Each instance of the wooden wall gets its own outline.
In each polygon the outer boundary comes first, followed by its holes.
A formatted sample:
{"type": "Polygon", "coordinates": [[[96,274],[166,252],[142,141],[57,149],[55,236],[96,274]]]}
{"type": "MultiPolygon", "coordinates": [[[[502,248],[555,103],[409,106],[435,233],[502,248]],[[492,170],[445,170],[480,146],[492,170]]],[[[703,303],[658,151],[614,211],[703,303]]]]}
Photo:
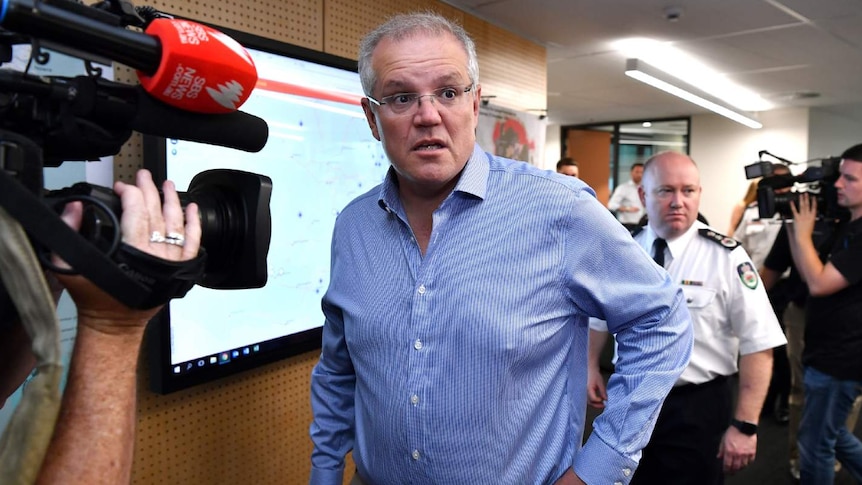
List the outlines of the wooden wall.
{"type": "MultiPolygon", "coordinates": [[[[164,396],[150,393],[144,358],[139,380],[138,427],[132,483],[143,485],[234,483],[289,485],[307,483],[312,448],[308,433],[311,416],[309,390],[310,372],[317,359],[317,352],[311,352],[216,382],[164,396]]],[[[391,14],[417,10],[434,10],[460,22],[476,40],[483,94],[495,95],[494,104],[521,110],[546,107],[546,57],[545,48],[438,1],[392,0],[152,0],[138,1],[135,5],[150,5],[162,11],[353,59],[361,36],[391,14]]],[[[135,134],[115,158],[115,178],[129,182],[142,164],[141,137],[135,134]]],[[[116,75],[119,81],[135,82],[135,72],[123,66],[117,66],[116,75]]],[[[349,464],[346,479],[353,475],[349,464]]]]}

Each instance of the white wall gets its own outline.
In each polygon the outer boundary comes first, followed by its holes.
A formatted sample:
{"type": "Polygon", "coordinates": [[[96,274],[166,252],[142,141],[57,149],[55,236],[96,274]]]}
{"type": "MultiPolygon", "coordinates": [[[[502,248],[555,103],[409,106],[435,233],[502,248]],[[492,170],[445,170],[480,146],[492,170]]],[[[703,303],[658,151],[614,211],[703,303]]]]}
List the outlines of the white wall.
{"type": "Polygon", "coordinates": [[[720,116],[711,114],[696,115],[692,117],[690,140],[690,154],[699,166],[703,188],[700,210],[713,227],[723,232],[727,230],[733,205],[742,198],[750,182],[745,177],[744,167],[756,161],[760,150],[766,150],[778,156],[795,162],[808,160],[809,149],[809,117],[807,108],[761,112],[758,120],[764,125],[762,129],[754,130],[720,116]]]}
{"type": "Polygon", "coordinates": [[[544,150],[544,157],[543,162],[540,168],[551,170],[556,170],[556,164],[560,159],[561,148],[560,129],[560,124],[552,124],[548,123],[546,129],[546,134],[544,150]]]}
{"type": "Polygon", "coordinates": [[[828,107],[814,108],[810,109],[809,134],[809,149],[807,158],[812,159],[833,156],[840,156],[843,151],[850,147],[862,142],[862,121],[853,118],[838,110],[834,110],[828,107]]]}

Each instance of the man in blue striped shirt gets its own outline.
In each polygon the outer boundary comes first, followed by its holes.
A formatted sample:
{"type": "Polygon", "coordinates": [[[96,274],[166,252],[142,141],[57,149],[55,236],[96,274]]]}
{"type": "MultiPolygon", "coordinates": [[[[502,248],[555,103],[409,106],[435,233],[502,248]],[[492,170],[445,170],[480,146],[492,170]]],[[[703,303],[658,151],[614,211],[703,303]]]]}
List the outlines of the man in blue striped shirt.
{"type": "Polygon", "coordinates": [[[475,143],[481,89],[474,43],[462,28],[432,13],[396,16],[364,38],[359,49],[360,76],[366,95],[362,102],[370,128],[387,153],[391,167],[383,183],[350,203],[338,217],[333,234],[330,285],[322,301],[325,320],[321,357],[312,374],[313,443],[311,484],[342,484],[345,455],[352,450],[357,471],[353,483],[378,485],[414,483],[461,484],[622,484],[630,481],[665,396],[688,362],[692,343],[691,323],[681,292],[579,180],[485,153],[475,143]],[[609,404],[582,447],[586,401],[588,317],[602,318],[618,337],[620,359],[608,388],[609,404]]]}

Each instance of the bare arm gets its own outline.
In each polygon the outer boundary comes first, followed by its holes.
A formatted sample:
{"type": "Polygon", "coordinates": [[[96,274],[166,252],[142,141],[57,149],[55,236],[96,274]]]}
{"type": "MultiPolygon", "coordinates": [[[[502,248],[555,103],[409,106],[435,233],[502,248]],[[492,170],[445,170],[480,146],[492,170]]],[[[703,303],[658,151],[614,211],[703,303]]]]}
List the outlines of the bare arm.
{"type": "Polygon", "coordinates": [[[812,237],[817,208],[817,200],[809,197],[807,193],[803,193],[799,197],[798,205],[790,204],[793,215],[793,222],[788,231],[791,253],[795,264],[802,277],[807,284],[811,296],[821,296],[833,294],[847,287],[849,283],[843,275],[830,263],[822,264],[813,242],[812,237]]]}
{"type": "Polygon", "coordinates": [[[607,399],[607,394],[603,376],[601,375],[600,366],[600,359],[602,351],[608,339],[609,332],[596,330],[591,328],[589,332],[588,371],[587,399],[590,406],[599,409],[604,409],[604,403],[607,399]]]}
{"type": "MultiPolygon", "coordinates": [[[[161,309],[131,310],[118,302],[81,276],[56,275],[66,287],[78,307],[78,331],[59,418],[38,480],[38,484],[69,483],[129,483],[131,474],[136,408],[136,370],[140,346],[146,323],[161,309]]],[[[122,230],[124,242],[160,258],[170,260],[189,260],[198,254],[201,229],[195,204],[190,204],[186,210],[184,224],[182,209],[172,183],[164,185],[165,203],[163,208],[157,191],[148,172],[140,171],[137,177],[137,187],[120,183],[114,186],[123,203],[122,230]],[[185,233],[185,247],[149,241],[152,231],[185,233]]],[[[81,204],[71,204],[62,217],[73,227],[78,227],[81,217],[81,204]]]]}
{"type": "Polygon", "coordinates": [[[781,278],[781,274],[774,270],[764,267],[759,270],[760,277],[766,291],[770,291],[781,278]]]}
{"type": "MultiPolygon", "coordinates": [[[[757,352],[741,356],[739,366],[739,386],[737,403],[734,415],[736,419],[757,424],[769,385],[771,377],[773,356],[771,348],[757,352]]],[[[726,473],[734,473],[754,461],[756,455],[757,441],[757,435],[747,436],[732,426],[725,432],[719,451],[718,456],[723,459],[723,468],[726,473]]]]}
{"type": "Polygon", "coordinates": [[[125,320],[128,329],[106,331],[104,327],[119,323],[117,319],[101,319],[97,317],[79,316],[78,329],[67,385],[53,438],[44,462],[38,483],[128,483],[130,479],[134,444],[134,427],[136,411],[136,371],[138,354],[146,319],[125,320]]]}
{"type": "Polygon", "coordinates": [[[735,417],[740,420],[757,423],[768,389],[772,371],[773,352],[771,348],[757,352],[741,356],[739,366],[739,393],[735,413],[735,417]]]}
{"type": "Polygon", "coordinates": [[[726,233],[727,237],[733,237],[736,230],[739,225],[745,210],[745,206],[739,203],[737,203],[732,210],[731,218],[729,227],[726,233]]]}

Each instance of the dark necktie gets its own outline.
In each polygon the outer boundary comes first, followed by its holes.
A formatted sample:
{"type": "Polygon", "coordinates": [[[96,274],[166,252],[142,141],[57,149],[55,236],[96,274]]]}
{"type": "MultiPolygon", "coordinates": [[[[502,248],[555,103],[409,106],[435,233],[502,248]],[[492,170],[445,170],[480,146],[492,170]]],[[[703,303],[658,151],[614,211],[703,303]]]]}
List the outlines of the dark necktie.
{"type": "Polygon", "coordinates": [[[664,268],[665,258],[665,250],[667,247],[667,241],[661,238],[656,238],[654,242],[653,248],[654,254],[653,258],[656,263],[664,268]]]}

